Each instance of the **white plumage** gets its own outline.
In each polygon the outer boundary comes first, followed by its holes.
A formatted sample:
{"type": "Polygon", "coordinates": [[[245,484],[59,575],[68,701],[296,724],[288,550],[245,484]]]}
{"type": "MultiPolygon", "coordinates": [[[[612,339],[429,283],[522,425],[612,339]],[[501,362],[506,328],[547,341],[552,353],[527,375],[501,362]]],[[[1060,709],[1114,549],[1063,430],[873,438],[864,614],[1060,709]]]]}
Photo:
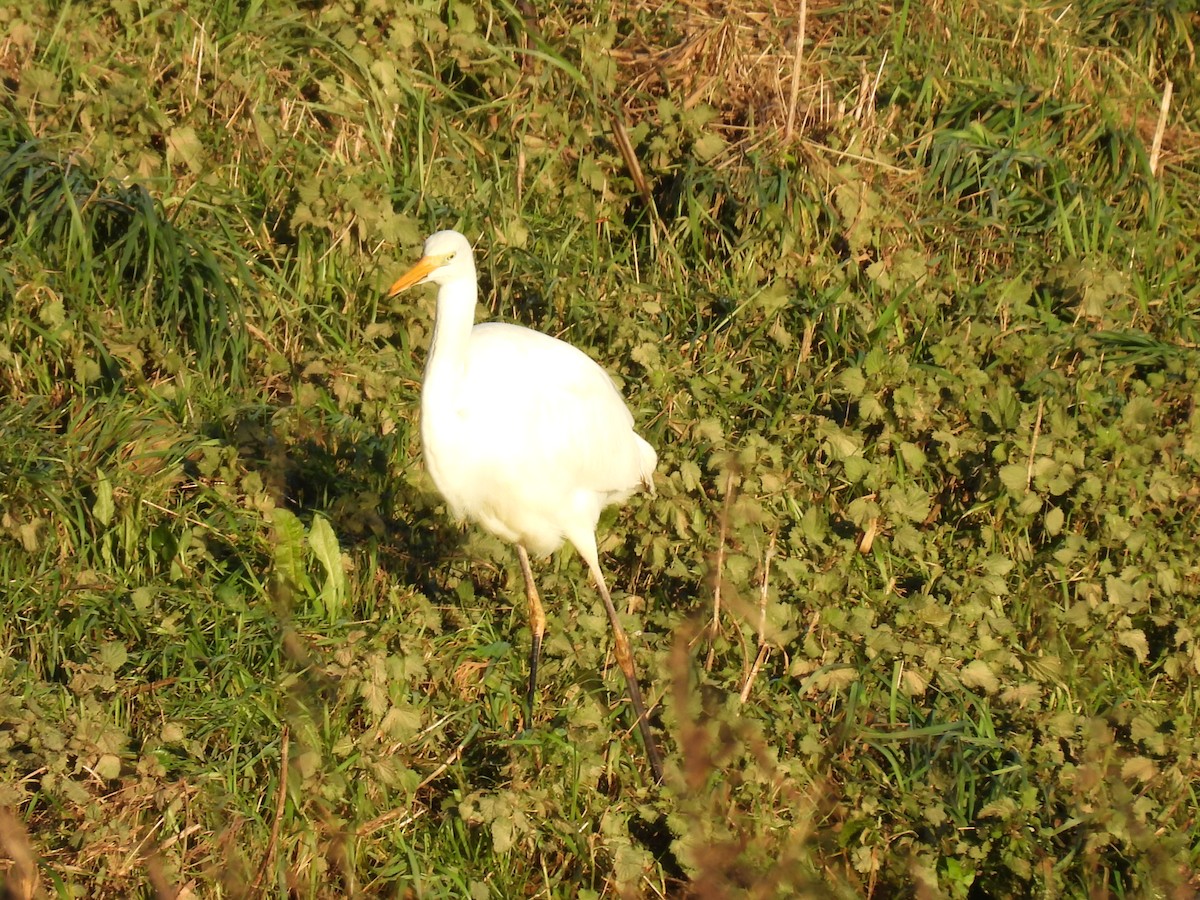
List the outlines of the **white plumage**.
{"type": "Polygon", "coordinates": [[[614,632],[615,653],[624,673],[655,778],[661,778],[661,761],[645,716],[631,654],[600,569],[594,532],[603,507],[623,501],[641,487],[651,490],[657,454],[634,430],[633,418],[609,375],[587,355],[565,342],[520,326],[493,322],[474,325],[477,283],[471,246],[462,234],[443,230],[427,238],[421,260],[391,286],[389,297],[417,283],[432,282],[439,286],[435,327],[422,387],[421,430],[426,466],[454,516],[471,520],[517,547],[525,580],[533,635],[528,701],[531,713],[545,618],[528,561],[527,551],[543,557],[569,541],[585,560],[605,604],[614,632]]]}

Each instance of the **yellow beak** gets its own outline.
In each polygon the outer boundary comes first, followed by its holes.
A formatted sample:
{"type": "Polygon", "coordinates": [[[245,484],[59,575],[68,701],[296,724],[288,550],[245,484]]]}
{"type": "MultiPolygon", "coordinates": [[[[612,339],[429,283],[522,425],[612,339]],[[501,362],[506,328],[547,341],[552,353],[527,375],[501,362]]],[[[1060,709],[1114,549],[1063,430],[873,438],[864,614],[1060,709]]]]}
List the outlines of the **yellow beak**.
{"type": "Polygon", "coordinates": [[[426,256],[421,258],[416,264],[392,284],[387,293],[387,299],[393,297],[404,290],[420,282],[432,272],[444,263],[443,258],[426,256]]]}

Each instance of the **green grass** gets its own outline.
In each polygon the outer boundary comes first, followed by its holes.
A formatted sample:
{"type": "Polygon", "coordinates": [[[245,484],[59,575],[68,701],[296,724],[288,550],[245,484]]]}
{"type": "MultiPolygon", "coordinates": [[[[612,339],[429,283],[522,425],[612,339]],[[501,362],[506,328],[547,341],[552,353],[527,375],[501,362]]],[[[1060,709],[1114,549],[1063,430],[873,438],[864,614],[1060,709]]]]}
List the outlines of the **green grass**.
{"type": "Polygon", "coordinates": [[[785,137],[797,20],[689,6],[548,7],[532,22],[512,4],[390,6],[347,1],[295,9],[262,4],[12,6],[0,14],[0,540],[0,842],[8,895],[95,896],[702,896],[1188,897],[1197,890],[1200,632],[1200,111],[1192,45],[1195,3],[809,5],[793,136],[785,137]],[[660,452],[657,492],[604,517],[600,546],[668,758],[665,784],[650,785],[597,599],[570,552],[538,567],[550,617],[537,721],[522,731],[528,632],[515,554],[498,540],[450,522],[421,463],[416,408],[434,304],[428,292],[382,298],[428,232],[447,226],[478,239],[483,313],[554,333],[586,349],[620,380],[641,431],[660,452]],[[1166,78],[1175,86],[1155,172],[1150,157],[1166,78]]]}

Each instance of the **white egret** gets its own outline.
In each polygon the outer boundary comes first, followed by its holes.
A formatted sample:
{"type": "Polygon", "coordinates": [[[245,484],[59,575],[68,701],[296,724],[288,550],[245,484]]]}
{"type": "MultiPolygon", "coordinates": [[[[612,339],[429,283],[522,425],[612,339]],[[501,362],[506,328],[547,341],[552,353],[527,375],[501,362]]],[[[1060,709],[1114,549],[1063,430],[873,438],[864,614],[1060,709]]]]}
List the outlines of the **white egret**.
{"type": "Polygon", "coordinates": [[[472,249],[467,238],[454,231],[440,231],[426,239],[422,258],[390,287],[389,298],[416,284],[431,282],[439,285],[435,324],[422,387],[421,431],[425,462],[435,484],[456,518],[470,520],[516,546],[525,584],[532,636],[527,703],[531,717],[546,619],[528,556],[546,556],[569,540],[587,564],[612,625],[616,658],[627,682],[629,696],[655,780],[662,779],[662,759],[647,720],[628,639],[620,623],[599,564],[595,531],[602,508],[623,501],[641,487],[651,491],[656,451],[633,430],[633,418],[608,373],[582,351],[551,336],[516,325],[493,322],[473,324],[478,287],[472,249]]]}

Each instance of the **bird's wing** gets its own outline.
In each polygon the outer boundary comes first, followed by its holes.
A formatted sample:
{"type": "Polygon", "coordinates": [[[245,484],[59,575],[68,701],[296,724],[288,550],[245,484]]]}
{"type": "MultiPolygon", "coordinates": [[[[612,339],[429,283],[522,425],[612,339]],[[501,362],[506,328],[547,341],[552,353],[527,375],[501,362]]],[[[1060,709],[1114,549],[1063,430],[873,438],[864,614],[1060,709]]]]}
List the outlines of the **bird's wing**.
{"type": "Polygon", "coordinates": [[[473,414],[480,418],[475,434],[487,435],[489,456],[512,471],[547,480],[560,480],[572,487],[605,493],[634,490],[646,475],[644,443],[633,433],[633,418],[610,376],[589,356],[569,344],[536,331],[504,323],[483,323],[473,329],[464,389],[471,398],[473,414]]]}

